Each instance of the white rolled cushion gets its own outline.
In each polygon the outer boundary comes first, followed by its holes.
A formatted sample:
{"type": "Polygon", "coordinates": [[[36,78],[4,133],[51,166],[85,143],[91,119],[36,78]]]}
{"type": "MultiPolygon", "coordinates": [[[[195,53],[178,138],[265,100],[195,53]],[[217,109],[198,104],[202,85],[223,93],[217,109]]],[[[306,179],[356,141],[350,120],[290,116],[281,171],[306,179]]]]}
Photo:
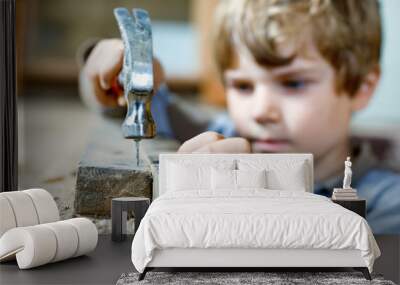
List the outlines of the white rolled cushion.
{"type": "Polygon", "coordinates": [[[75,255],[78,248],[78,244],[79,240],[78,234],[74,226],[69,223],[65,221],[58,221],[58,222],[43,224],[43,226],[49,228],[55,233],[57,245],[56,252],[51,262],[55,262],[69,258],[75,255]]]}
{"type": "Polygon", "coordinates": [[[17,226],[13,210],[8,199],[4,197],[0,194],[0,237],[6,232],[10,229],[14,228],[17,226]]]}
{"type": "Polygon", "coordinates": [[[212,190],[236,190],[236,179],[235,170],[225,169],[218,169],[212,168],[211,171],[211,186],[212,190]]]}
{"type": "Polygon", "coordinates": [[[50,263],[85,254],[91,251],[96,247],[98,239],[97,230],[94,224],[89,220],[85,218],[77,218],[69,220],[26,227],[22,227],[14,228],[6,232],[0,239],[0,261],[4,261],[16,257],[18,265],[20,269],[26,269],[50,263]]]}
{"type": "Polygon", "coordinates": [[[95,249],[98,241],[98,232],[96,227],[93,222],[88,219],[84,218],[76,218],[72,219],[63,221],[70,224],[77,230],[78,236],[78,247],[74,255],[74,257],[82,255],[87,253],[95,249]]]}
{"type": "Polygon", "coordinates": [[[55,255],[57,246],[56,237],[52,230],[42,225],[35,225],[37,226],[22,227],[14,228],[6,232],[0,239],[0,261],[11,257],[16,254],[17,263],[20,269],[26,269],[42,265],[51,262],[55,255]]]}
{"type": "Polygon", "coordinates": [[[14,213],[17,227],[21,227],[35,225],[39,223],[38,215],[35,207],[33,201],[30,196],[22,191],[15,191],[11,192],[4,192],[0,194],[9,201],[14,213]]]}
{"type": "Polygon", "coordinates": [[[236,176],[237,189],[244,188],[267,188],[267,172],[264,168],[264,170],[235,170],[236,176]]]}
{"type": "Polygon", "coordinates": [[[51,194],[43,189],[30,189],[22,191],[29,195],[33,202],[37,212],[39,220],[39,224],[49,223],[52,222],[59,221],[60,217],[59,216],[59,212],[56,204],[51,194]]]}

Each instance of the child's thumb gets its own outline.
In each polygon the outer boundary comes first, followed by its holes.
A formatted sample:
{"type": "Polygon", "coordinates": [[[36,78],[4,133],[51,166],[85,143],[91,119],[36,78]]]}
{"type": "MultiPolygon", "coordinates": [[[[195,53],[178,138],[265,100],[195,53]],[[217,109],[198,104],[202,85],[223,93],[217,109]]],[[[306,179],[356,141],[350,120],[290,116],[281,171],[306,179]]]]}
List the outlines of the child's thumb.
{"type": "Polygon", "coordinates": [[[105,78],[102,76],[100,76],[99,79],[100,85],[103,90],[107,90],[110,89],[111,86],[110,85],[106,78],[105,78]]]}

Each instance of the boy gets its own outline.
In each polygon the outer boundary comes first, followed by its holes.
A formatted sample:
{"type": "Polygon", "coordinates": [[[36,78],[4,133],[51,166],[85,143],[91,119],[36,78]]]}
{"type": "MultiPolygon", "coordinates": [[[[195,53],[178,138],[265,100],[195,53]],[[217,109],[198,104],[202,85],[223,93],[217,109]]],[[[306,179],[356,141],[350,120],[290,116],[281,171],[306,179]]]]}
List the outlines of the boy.
{"type": "MultiPolygon", "coordinates": [[[[218,153],[223,152],[287,152],[314,153],[315,193],[331,197],[333,187],[340,187],[343,173],[343,162],[348,155],[352,156],[354,173],[352,187],[357,188],[361,198],[367,199],[367,220],[375,233],[400,233],[400,176],[392,171],[377,168],[367,145],[352,146],[349,138],[351,114],[366,107],[378,83],[380,76],[379,62],[381,41],[381,29],[378,2],[374,0],[355,1],[303,0],[294,1],[266,0],[229,0],[221,2],[217,11],[215,35],[215,50],[217,65],[226,90],[229,118],[220,120],[213,125],[213,129],[220,132],[205,132],[183,143],[178,152],[218,153]]],[[[109,56],[112,68],[94,68],[90,56],[81,76],[81,82],[85,80],[85,72],[92,71],[92,79],[111,82],[118,69],[116,62],[121,60],[123,47],[119,46],[119,56],[109,56]]],[[[110,85],[102,84],[105,91],[110,85]]],[[[103,49],[104,54],[110,52],[103,49]]]]}

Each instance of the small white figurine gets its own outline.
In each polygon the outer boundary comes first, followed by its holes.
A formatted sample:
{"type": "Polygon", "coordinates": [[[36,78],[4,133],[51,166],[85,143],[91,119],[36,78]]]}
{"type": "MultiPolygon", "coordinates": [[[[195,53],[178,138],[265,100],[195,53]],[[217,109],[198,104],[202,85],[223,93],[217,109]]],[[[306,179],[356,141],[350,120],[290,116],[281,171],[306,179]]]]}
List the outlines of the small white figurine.
{"type": "Polygon", "coordinates": [[[350,185],[351,185],[352,173],[352,172],[351,168],[352,164],[350,160],[350,157],[347,157],[346,161],[344,162],[345,166],[344,175],[343,185],[343,189],[352,189],[350,185]]]}

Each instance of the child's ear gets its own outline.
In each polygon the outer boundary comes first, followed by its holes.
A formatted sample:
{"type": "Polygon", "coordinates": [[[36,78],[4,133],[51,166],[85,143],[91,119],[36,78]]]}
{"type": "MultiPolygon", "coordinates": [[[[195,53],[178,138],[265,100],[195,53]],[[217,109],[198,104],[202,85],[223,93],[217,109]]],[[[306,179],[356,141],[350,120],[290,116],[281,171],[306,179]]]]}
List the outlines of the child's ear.
{"type": "Polygon", "coordinates": [[[380,67],[378,64],[377,66],[370,71],[365,77],[362,83],[357,92],[353,95],[352,100],[352,110],[353,112],[361,110],[365,108],[368,104],[374,93],[377,86],[379,82],[381,72],[380,67]]]}

